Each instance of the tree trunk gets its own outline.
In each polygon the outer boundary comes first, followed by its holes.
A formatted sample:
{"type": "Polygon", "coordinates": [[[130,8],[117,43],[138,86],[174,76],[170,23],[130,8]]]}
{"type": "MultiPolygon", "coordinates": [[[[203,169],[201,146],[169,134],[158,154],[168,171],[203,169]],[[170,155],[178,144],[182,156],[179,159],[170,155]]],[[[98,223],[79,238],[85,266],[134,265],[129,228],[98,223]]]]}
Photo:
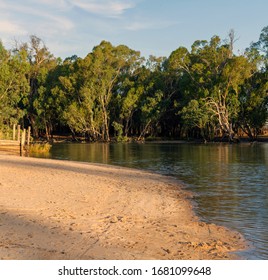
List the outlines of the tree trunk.
{"type": "Polygon", "coordinates": [[[110,141],[109,132],[108,118],[106,108],[104,112],[103,111],[104,119],[104,141],[110,142],[108,141],[110,141]]]}
{"type": "Polygon", "coordinates": [[[32,128],[32,133],[34,138],[38,138],[39,136],[38,128],[37,128],[35,119],[36,118],[32,115],[29,116],[31,126],[32,128]]]}
{"type": "Polygon", "coordinates": [[[138,136],[138,140],[139,142],[142,138],[143,137],[144,137],[146,132],[148,128],[151,123],[151,119],[150,121],[148,121],[146,125],[140,134],[139,138],[138,136]]]}

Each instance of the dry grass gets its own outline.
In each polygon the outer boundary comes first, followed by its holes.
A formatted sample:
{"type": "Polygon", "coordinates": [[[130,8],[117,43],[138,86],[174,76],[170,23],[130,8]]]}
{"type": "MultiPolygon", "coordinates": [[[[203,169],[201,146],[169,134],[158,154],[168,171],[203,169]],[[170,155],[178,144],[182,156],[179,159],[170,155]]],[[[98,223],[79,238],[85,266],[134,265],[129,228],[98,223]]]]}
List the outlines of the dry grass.
{"type": "Polygon", "coordinates": [[[29,148],[29,152],[32,153],[48,153],[50,151],[51,145],[48,143],[33,143],[35,144],[31,144],[29,148]]]}

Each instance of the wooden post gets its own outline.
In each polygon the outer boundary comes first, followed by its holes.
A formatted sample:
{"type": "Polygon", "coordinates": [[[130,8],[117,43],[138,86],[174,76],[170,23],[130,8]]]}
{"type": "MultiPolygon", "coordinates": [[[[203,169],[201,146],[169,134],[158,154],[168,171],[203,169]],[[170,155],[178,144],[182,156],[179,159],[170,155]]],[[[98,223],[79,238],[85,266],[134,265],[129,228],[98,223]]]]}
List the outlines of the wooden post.
{"type": "Polygon", "coordinates": [[[22,146],[20,132],[20,125],[18,125],[18,132],[17,136],[18,134],[18,139],[20,147],[20,156],[22,156],[22,146]]]}
{"type": "Polygon", "coordinates": [[[27,138],[27,145],[29,148],[30,142],[30,136],[31,132],[31,128],[29,125],[28,129],[27,138]]]}
{"type": "Polygon", "coordinates": [[[17,133],[18,137],[18,141],[21,141],[20,132],[20,125],[17,126],[18,132],[17,133]]]}
{"type": "Polygon", "coordinates": [[[16,126],[17,125],[13,124],[13,140],[16,140],[16,126]]]}
{"type": "Polygon", "coordinates": [[[25,145],[26,133],[26,129],[24,129],[22,133],[22,135],[21,146],[24,147],[25,145]]]}

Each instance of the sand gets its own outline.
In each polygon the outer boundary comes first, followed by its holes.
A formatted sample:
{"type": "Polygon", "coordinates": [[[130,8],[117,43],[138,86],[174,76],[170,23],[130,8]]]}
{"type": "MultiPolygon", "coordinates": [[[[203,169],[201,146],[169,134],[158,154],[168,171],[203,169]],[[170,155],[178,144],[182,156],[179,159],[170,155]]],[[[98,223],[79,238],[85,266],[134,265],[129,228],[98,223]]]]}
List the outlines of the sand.
{"type": "Polygon", "coordinates": [[[238,259],[237,255],[231,252],[245,249],[247,245],[241,235],[218,225],[201,222],[194,212],[191,201],[191,194],[182,189],[176,179],[143,171],[104,165],[0,155],[0,259],[25,260],[59,260],[68,259],[72,260],[105,259],[113,260],[120,259],[129,260],[136,259],[140,260],[149,259],[189,260],[218,259],[238,259]]]}

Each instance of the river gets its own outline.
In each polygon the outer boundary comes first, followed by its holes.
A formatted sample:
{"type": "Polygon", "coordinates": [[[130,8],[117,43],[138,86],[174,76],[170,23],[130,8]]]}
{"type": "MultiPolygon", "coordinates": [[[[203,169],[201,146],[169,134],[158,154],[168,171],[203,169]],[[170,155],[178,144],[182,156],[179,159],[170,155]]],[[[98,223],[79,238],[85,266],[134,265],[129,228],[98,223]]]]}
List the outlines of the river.
{"type": "Polygon", "coordinates": [[[250,143],[234,145],[226,144],[202,144],[170,143],[122,144],[118,143],[108,144],[99,143],[89,144],[81,144],[63,143],[54,144],[48,157],[50,158],[99,163],[110,164],[149,170],[178,178],[183,185],[194,193],[195,210],[202,220],[219,224],[238,231],[244,235],[251,245],[250,250],[241,253],[244,259],[268,259],[268,143],[250,143]]]}

